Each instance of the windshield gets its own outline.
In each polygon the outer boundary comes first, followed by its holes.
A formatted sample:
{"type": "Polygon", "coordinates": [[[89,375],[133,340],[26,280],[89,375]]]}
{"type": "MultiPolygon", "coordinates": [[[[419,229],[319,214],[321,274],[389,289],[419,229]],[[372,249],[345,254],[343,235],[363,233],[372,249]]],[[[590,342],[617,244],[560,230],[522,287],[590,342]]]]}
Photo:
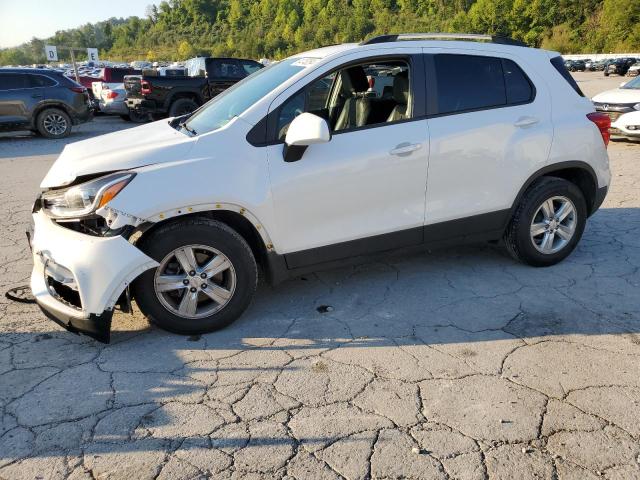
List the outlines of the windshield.
{"type": "Polygon", "coordinates": [[[632,80],[628,82],[623,86],[620,88],[627,89],[640,89],[640,76],[639,76],[637,77],[636,77],[632,80]]]}
{"type": "Polygon", "coordinates": [[[218,129],[225,125],[232,119],[242,113],[278,86],[312,63],[316,59],[302,58],[292,58],[266,67],[249,76],[210,101],[197,111],[182,125],[183,129],[194,135],[198,135],[218,129]]]}

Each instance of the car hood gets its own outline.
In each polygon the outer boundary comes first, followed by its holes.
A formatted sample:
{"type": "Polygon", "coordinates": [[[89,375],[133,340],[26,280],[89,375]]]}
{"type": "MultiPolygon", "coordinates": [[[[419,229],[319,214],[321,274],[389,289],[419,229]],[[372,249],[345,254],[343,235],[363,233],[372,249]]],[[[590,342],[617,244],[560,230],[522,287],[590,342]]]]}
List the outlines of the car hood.
{"type": "Polygon", "coordinates": [[[619,88],[600,93],[592,98],[592,101],[600,103],[636,103],[640,102],[640,89],[625,89],[619,88]]]}
{"type": "Polygon", "coordinates": [[[41,188],[49,188],[67,185],[73,182],[77,177],[107,172],[130,169],[147,165],[162,163],[184,159],[197,138],[188,136],[176,130],[170,125],[168,120],[162,120],[141,126],[115,132],[70,144],[66,146],[45,177],[41,184],[41,188]]]}

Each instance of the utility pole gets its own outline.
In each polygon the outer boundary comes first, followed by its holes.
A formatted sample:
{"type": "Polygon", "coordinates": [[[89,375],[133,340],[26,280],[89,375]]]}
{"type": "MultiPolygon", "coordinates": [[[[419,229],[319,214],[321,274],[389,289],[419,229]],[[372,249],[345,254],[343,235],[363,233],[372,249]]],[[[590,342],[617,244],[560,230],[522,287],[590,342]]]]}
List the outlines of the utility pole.
{"type": "Polygon", "coordinates": [[[80,48],[65,46],[60,46],[59,48],[63,49],[67,49],[69,50],[73,66],[76,82],[80,83],[79,82],[79,76],[77,68],[77,66],[75,58],[75,52],[85,52],[88,50],[85,48],[80,48]]]}

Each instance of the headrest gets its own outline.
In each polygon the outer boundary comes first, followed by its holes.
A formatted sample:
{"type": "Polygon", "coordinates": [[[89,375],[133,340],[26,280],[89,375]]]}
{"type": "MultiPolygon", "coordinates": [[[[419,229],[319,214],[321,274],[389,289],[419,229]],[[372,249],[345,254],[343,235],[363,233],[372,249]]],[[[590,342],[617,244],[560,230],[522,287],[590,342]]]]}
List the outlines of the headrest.
{"type": "Polygon", "coordinates": [[[356,66],[344,70],[340,73],[342,78],[342,91],[349,94],[365,92],[369,89],[369,83],[365,72],[363,66],[356,66]]]}
{"type": "Polygon", "coordinates": [[[400,74],[394,78],[393,88],[393,92],[394,100],[399,104],[405,105],[408,103],[409,89],[409,83],[408,78],[404,75],[400,74]]]}

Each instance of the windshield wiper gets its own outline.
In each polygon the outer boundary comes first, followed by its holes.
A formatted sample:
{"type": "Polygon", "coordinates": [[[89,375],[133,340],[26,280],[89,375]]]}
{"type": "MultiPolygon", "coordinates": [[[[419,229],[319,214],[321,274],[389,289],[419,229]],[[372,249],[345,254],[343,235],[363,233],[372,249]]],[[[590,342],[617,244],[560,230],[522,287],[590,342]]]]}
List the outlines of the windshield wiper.
{"type": "Polygon", "coordinates": [[[197,134],[197,132],[186,124],[187,123],[183,123],[179,126],[194,136],[198,135],[197,134]]]}

